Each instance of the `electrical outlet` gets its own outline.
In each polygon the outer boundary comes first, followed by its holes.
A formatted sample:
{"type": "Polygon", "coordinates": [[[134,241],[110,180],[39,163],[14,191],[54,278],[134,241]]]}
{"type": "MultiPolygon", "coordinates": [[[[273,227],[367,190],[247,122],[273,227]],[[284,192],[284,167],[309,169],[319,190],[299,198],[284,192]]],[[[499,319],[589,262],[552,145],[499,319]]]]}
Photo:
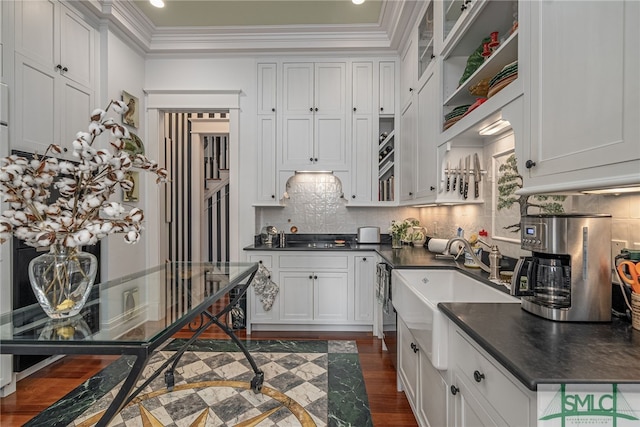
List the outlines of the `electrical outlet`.
{"type": "Polygon", "coordinates": [[[615,239],[611,241],[611,256],[612,262],[615,258],[615,257],[621,253],[622,249],[627,248],[628,248],[628,242],[624,240],[615,240],[615,239]]]}

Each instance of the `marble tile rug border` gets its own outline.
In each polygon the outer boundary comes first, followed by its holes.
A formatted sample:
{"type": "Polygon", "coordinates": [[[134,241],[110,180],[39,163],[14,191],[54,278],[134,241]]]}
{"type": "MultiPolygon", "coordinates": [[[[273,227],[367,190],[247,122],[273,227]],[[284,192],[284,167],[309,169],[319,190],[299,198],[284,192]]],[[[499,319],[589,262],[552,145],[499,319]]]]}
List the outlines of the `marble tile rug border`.
{"type": "MultiPolygon", "coordinates": [[[[345,425],[360,426],[372,426],[371,416],[365,387],[355,342],[338,340],[325,341],[289,340],[247,340],[243,342],[252,353],[326,353],[327,366],[326,389],[327,425],[332,427],[345,425]]],[[[60,426],[69,424],[108,393],[124,379],[131,368],[133,357],[124,356],[115,361],[30,421],[25,426],[60,426]]],[[[205,340],[198,341],[189,347],[189,352],[218,352],[239,353],[239,349],[229,340],[205,340]]],[[[162,351],[174,351],[185,341],[177,339],[165,347],[162,351]]]]}

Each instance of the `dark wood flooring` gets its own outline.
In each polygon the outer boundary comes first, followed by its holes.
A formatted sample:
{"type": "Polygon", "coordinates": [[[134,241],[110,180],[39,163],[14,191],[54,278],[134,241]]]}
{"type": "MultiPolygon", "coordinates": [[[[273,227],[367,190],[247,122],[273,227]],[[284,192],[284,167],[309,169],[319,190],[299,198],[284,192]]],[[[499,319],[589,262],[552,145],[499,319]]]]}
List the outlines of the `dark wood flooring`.
{"type": "MultiPolygon", "coordinates": [[[[416,422],[404,393],[396,391],[396,374],[387,351],[383,353],[381,341],[369,333],[323,332],[254,332],[249,338],[254,339],[318,339],[322,340],[335,339],[348,339],[357,341],[360,361],[365,381],[374,427],[392,426],[396,427],[417,426],[416,422]]],[[[5,427],[22,425],[109,364],[119,356],[67,356],[17,383],[17,392],[0,400],[0,425],[5,427]]],[[[216,327],[202,333],[202,338],[227,338],[216,327]]],[[[179,332],[175,337],[187,337],[187,333],[179,332]]],[[[241,339],[246,337],[242,331],[237,334],[241,339]]]]}

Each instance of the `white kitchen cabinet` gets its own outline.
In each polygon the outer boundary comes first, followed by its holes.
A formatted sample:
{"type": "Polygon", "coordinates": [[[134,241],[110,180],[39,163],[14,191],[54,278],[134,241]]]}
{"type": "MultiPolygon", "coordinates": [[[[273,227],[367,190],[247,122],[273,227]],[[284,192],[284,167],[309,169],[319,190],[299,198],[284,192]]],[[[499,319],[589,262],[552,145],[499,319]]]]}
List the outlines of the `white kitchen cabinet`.
{"type": "MultiPolygon", "coordinates": [[[[264,310],[264,307],[260,300],[259,296],[255,294],[253,285],[247,290],[249,317],[249,322],[259,322],[272,321],[279,318],[280,295],[277,295],[273,304],[269,310],[264,310]]],[[[276,276],[274,276],[272,255],[265,253],[254,253],[247,258],[251,262],[255,262],[263,264],[264,266],[271,274],[272,279],[276,279],[276,276]]]]}
{"type": "Polygon", "coordinates": [[[96,31],[78,15],[57,1],[15,2],[15,119],[12,127],[15,131],[15,147],[31,151],[44,152],[51,143],[59,144],[64,148],[69,148],[78,131],[86,131],[88,115],[94,108],[96,72],[96,31]],[[37,117],[39,126],[33,126],[33,120],[37,117]]]}
{"type": "Polygon", "coordinates": [[[399,168],[400,172],[399,193],[399,202],[411,202],[415,197],[415,187],[416,183],[415,176],[416,160],[417,156],[416,119],[416,104],[412,100],[402,112],[400,123],[400,157],[399,168]]]}
{"type": "Polygon", "coordinates": [[[379,92],[378,113],[381,115],[395,115],[395,62],[389,61],[381,61],[379,64],[379,92]]]}
{"type": "Polygon", "coordinates": [[[523,45],[530,46],[530,54],[522,56],[520,68],[525,81],[524,118],[522,126],[515,119],[516,145],[519,171],[524,181],[522,194],[620,186],[640,183],[640,80],[637,73],[640,68],[640,3],[634,0],[605,2],[521,2],[521,12],[523,45]]]}
{"type": "Polygon", "coordinates": [[[353,62],[352,67],[352,116],[351,121],[352,143],[350,193],[344,194],[350,201],[359,202],[371,202],[373,195],[372,189],[373,177],[373,149],[375,142],[373,135],[373,62],[353,62]]]}
{"type": "Polygon", "coordinates": [[[282,193],[278,194],[277,187],[276,159],[277,123],[277,63],[259,63],[257,68],[258,78],[258,98],[257,135],[258,139],[257,150],[257,199],[258,203],[278,204],[282,193]]]}
{"type": "Polygon", "coordinates": [[[416,339],[412,335],[404,320],[399,313],[397,321],[399,337],[398,338],[398,374],[404,391],[419,425],[424,426],[438,427],[447,425],[447,384],[440,371],[433,367],[429,359],[421,350],[416,339]]]}
{"type": "Polygon", "coordinates": [[[355,295],[354,302],[354,320],[371,323],[374,319],[374,305],[375,293],[374,289],[375,281],[375,270],[376,266],[375,257],[375,253],[368,255],[357,255],[354,257],[355,275],[355,280],[354,291],[355,295]]]}
{"type": "MultiPolygon", "coordinates": [[[[353,298],[350,298],[349,271],[339,272],[314,272],[313,273],[314,299],[313,306],[313,319],[317,321],[325,322],[329,323],[344,322],[350,319],[350,304],[353,298]]],[[[351,310],[353,308],[351,303],[351,310]]]]}
{"type": "Polygon", "coordinates": [[[412,99],[417,83],[417,64],[418,60],[417,45],[417,28],[411,34],[404,47],[401,54],[400,75],[400,105],[403,110],[406,110],[406,106],[412,99]]]}
{"type": "Polygon", "coordinates": [[[416,179],[415,196],[416,202],[433,202],[437,195],[437,167],[436,158],[439,115],[438,100],[438,73],[427,72],[426,76],[418,90],[416,98],[417,106],[416,140],[415,175],[416,179]]]}
{"type": "Polygon", "coordinates": [[[452,411],[450,415],[452,419],[449,424],[462,427],[471,425],[484,426],[504,425],[525,427],[536,425],[536,394],[527,389],[501,366],[497,361],[480,349],[476,343],[457,327],[450,323],[449,336],[449,341],[451,345],[450,358],[451,380],[450,391],[451,406],[452,411]]]}
{"type": "Polygon", "coordinates": [[[309,322],[314,320],[314,285],[313,272],[302,272],[280,271],[278,283],[280,287],[281,299],[281,320],[299,322],[304,321],[309,322]]]}
{"type": "Polygon", "coordinates": [[[301,169],[322,170],[348,170],[349,155],[347,149],[346,126],[346,63],[285,63],[283,65],[283,96],[281,156],[279,163],[280,168],[297,170],[301,169]]]}

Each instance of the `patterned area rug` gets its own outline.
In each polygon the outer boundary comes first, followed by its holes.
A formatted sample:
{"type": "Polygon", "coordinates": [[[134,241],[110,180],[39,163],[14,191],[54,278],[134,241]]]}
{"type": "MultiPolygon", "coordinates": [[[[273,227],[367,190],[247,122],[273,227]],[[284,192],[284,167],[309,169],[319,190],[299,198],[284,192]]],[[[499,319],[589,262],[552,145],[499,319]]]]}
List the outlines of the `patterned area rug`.
{"type": "MultiPolygon", "coordinates": [[[[371,418],[355,342],[351,341],[244,341],[259,367],[264,373],[264,384],[261,393],[254,393],[249,386],[254,374],[249,363],[233,343],[227,340],[199,340],[183,356],[175,372],[175,389],[168,393],[162,373],[112,421],[110,427],[151,426],[339,426],[345,425],[372,426],[371,418]]],[[[32,420],[27,426],[69,425],[79,427],[92,425],[112,400],[129,368],[132,359],[123,357],[32,420]]],[[[143,372],[141,383],[177,349],[182,341],[177,339],[162,351],[155,354],[143,372]]]]}

